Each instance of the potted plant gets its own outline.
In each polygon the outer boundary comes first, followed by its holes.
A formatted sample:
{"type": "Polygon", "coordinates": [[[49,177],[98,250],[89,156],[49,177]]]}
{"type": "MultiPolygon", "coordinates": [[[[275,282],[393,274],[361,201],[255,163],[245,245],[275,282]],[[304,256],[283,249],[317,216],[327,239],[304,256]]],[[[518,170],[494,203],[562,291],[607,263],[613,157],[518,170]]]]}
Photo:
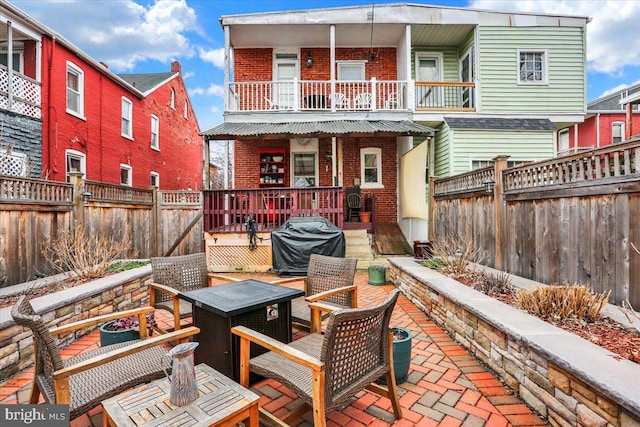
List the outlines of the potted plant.
{"type": "Polygon", "coordinates": [[[386,271],[387,267],[385,265],[377,264],[373,264],[368,266],[368,275],[369,281],[367,282],[371,285],[381,285],[386,283],[386,271]]]}
{"type": "MultiPolygon", "coordinates": [[[[392,326],[393,334],[393,354],[394,376],[397,384],[401,384],[407,380],[411,361],[412,335],[410,331],[404,328],[392,326]]],[[[386,384],[386,380],[385,376],[381,376],[376,382],[382,384],[386,384]]]]}
{"type": "MultiPolygon", "coordinates": [[[[100,343],[102,347],[123,342],[135,340],[139,339],[139,320],[138,316],[130,316],[124,318],[116,319],[103,324],[100,328],[100,343]]],[[[147,326],[150,336],[153,332],[153,328],[157,326],[153,313],[147,313],[147,326]]]]}
{"type": "Polygon", "coordinates": [[[371,222],[371,212],[367,211],[361,211],[360,213],[359,211],[359,216],[360,222],[371,222]]]}

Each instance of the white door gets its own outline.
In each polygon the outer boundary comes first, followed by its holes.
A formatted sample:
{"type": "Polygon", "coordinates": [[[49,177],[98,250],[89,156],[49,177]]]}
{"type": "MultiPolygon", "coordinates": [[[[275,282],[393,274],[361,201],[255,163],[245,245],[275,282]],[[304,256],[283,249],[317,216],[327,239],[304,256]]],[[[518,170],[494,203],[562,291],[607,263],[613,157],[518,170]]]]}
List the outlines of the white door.
{"type": "MultiPolygon", "coordinates": [[[[466,82],[468,83],[473,82],[473,57],[470,48],[462,59],[461,58],[460,64],[461,82],[466,82]]],[[[461,87],[461,98],[460,100],[462,108],[473,108],[473,97],[474,95],[472,87],[461,87]]]]}
{"type": "Polygon", "coordinates": [[[294,80],[298,75],[298,61],[297,54],[276,54],[274,69],[275,82],[273,83],[272,94],[272,103],[276,105],[280,109],[292,109],[294,106],[294,80]]]}
{"type": "MultiPolygon", "coordinates": [[[[416,58],[416,79],[418,83],[423,82],[442,82],[442,74],[441,67],[442,59],[441,55],[435,54],[419,54],[416,58]]],[[[427,85],[417,84],[416,87],[417,94],[416,101],[419,107],[443,107],[443,99],[442,88],[432,85],[427,85]]]]}

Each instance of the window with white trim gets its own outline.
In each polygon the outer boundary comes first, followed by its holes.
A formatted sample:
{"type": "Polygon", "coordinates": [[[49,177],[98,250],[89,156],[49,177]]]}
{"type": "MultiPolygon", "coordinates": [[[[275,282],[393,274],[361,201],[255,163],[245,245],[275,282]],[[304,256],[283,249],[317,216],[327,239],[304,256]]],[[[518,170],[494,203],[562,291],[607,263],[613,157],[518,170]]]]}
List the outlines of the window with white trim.
{"type": "MultiPolygon", "coordinates": [[[[471,159],[471,170],[474,170],[488,167],[494,165],[494,161],[489,159],[471,159]]],[[[527,163],[531,163],[533,160],[507,160],[507,167],[513,167],[522,165],[527,163]]]]}
{"type": "Polygon", "coordinates": [[[131,186],[132,184],[132,168],[130,165],[124,164],[120,164],[120,184],[122,185],[131,186]]]}
{"type": "Polygon", "coordinates": [[[65,149],[66,159],[66,181],[70,183],[70,172],[82,172],[86,179],[86,155],[83,153],[75,150],[65,149]]]}
{"type": "MultiPolygon", "coordinates": [[[[24,63],[23,58],[23,50],[18,50],[14,47],[12,51],[12,65],[13,71],[17,72],[24,75],[23,67],[24,63]]],[[[8,59],[9,55],[7,49],[0,49],[0,64],[8,68],[8,59]]]]}
{"type": "Polygon", "coordinates": [[[625,123],[623,122],[613,122],[612,125],[612,144],[619,143],[623,141],[624,140],[625,128],[625,123]]]}
{"type": "Polygon", "coordinates": [[[340,60],[337,64],[337,70],[338,80],[355,81],[360,81],[365,80],[365,61],[347,61],[341,62],[340,60]]]}
{"type": "Polygon", "coordinates": [[[121,135],[128,138],[132,139],[132,114],[133,106],[132,102],[128,99],[122,96],[122,118],[121,135]]]}
{"type": "Polygon", "coordinates": [[[547,71],[547,54],[546,50],[518,50],[518,84],[547,84],[548,80],[547,71]]]}
{"type": "Polygon", "coordinates": [[[368,148],[364,148],[360,150],[361,178],[361,188],[383,188],[382,181],[381,148],[370,147],[368,148]]]}
{"type": "Polygon", "coordinates": [[[27,172],[28,158],[26,154],[17,152],[8,148],[0,148],[0,175],[18,176],[27,177],[27,172]]]}
{"type": "Polygon", "coordinates": [[[188,104],[187,100],[184,101],[183,112],[183,117],[186,119],[188,119],[188,104]]]}
{"type": "Polygon", "coordinates": [[[153,187],[159,188],[159,181],[160,177],[159,173],[152,171],[150,173],[150,186],[153,187]]]}
{"type": "Polygon", "coordinates": [[[156,116],[152,114],[151,117],[151,140],[150,145],[152,149],[159,150],[159,118],[156,116]]]}
{"type": "Polygon", "coordinates": [[[82,118],[84,117],[84,73],[80,68],[67,60],[66,73],[66,112],[82,118]]]}
{"type": "Polygon", "coordinates": [[[565,152],[569,150],[569,129],[563,129],[559,131],[558,136],[558,152],[565,152]]]}
{"type": "Polygon", "coordinates": [[[175,109],[175,91],[172,87],[170,90],[170,107],[173,109],[175,109]]]}

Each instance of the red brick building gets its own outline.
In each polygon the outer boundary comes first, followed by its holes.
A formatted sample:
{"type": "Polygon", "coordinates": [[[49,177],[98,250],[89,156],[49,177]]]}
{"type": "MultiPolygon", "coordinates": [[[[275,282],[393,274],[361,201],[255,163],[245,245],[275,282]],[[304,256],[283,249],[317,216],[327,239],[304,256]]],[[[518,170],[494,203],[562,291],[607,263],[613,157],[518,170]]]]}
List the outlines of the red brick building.
{"type": "Polygon", "coordinates": [[[11,145],[14,157],[21,158],[32,165],[30,169],[49,179],[61,181],[66,180],[69,172],[76,170],[83,172],[88,180],[146,188],[152,185],[165,189],[201,189],[203,180],[203,145],[197,121],[181,76],[180,64],[175,61],[167,72],[151,74],[115,74],[108,69],[107,65],[96,61],[59,35],[37,22],[10,4],[3,4],[2,11],[10,18],[5,24],[6,41],[11,40],[5,60],[12,59],[12,73],[6,63],[0,71],[8,75],[14,98],[3,114],[23,114],[34,119],[41,119],[40,151],[34,149],[34,143],[26,144],[20,139],[2,141],[11,145]],[[31,98],[25,100],[17,90],[29,83],[30,89],[24,93],[31,98]],[[21,107],[21,103],[30,106],[28,110],[21,107]]]}
{"type": "Polygon", "coordinates": [[[640,132],[640,108],[637,104],[633,106],[631,118],[633,132],[629,135],[629,126],[626,111],[627,106],[625,100],[640,95],[640,83],[596,99],[587,105],[587,114],[583,123],[561,129],[557,133],[559,155],[568,154],[601,147],[625,141],[640,132]]]}

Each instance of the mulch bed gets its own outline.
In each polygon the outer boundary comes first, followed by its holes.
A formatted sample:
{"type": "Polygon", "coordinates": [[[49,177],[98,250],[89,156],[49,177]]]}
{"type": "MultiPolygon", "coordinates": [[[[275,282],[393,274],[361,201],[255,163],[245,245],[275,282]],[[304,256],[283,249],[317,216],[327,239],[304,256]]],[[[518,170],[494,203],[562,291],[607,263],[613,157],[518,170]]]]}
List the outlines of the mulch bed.
{"type": "MultiPolygon", "coordinates": [[[[583,338],[619,356],[619,358],[624,358],[636,363],[640,363],[640,332],[633,330],[624,328],[618,323],[609,318],[604,317],[600,320],[595,322],[587,322],[583,320],[572,318],[561,320],[543,318],[543,320],[553,325],[583,338]]],[[[514,294],[498,294],[490,296],[514,307],[518,308],[514,294]]],[[[458,276],[453,278],[461,283],[473,288],[474,284],[473,279],[467,276],[458,276]]]]}

